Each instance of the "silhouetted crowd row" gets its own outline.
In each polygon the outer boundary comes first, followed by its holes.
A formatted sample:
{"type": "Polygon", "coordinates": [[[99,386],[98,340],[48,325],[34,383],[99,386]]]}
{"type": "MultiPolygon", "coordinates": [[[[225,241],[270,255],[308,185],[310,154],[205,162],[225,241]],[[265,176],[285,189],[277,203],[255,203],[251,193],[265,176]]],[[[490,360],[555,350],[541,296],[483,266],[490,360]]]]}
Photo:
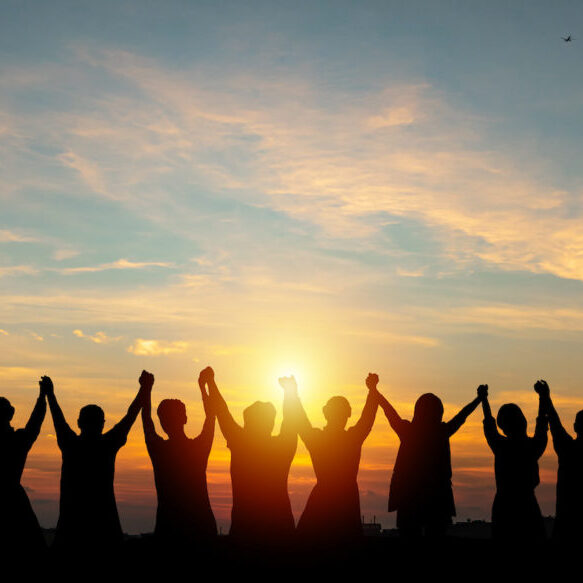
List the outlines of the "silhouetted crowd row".
{"type": "Polygon", "coordinates": [[[326,545],[350,541],[362,535],[357,477],[363,442],[371,431],[379,405],[401,442],[391,478],[388,511],[397,511],[397,526],[403,537],[442,536],[455,515],[449,440],[481,402],[484,415],[484,433],[495,459],[496,493],[492,510],[493,538],[501,540],[544,540],[546,531],[534,491],[539,482],[538,460],[546,448],[549,425],[559,462],[554,538],[570,541],[580,538],[583,519],[583,410],[576,415],[574,438],[564,429],[554,407],[546,381],[537,381],[534,388],[539,397],[539,409],[534,436],[527,436],[527,422],[520,408],[514,403],[502,405],[495,420],[489,406],[487,385],[478,386],[477,397],[444,423],[442,401],[430,392],[417,399],[412,420],[404,420],[378,389],[379,376],[370,373],[366,379],[368,396],[357,424],[346,428],[352,410],[346,398],[335,395],[323,407],[326,425],[323,429],[313,428],[300,401],[294,377],[279,378],[284,393],[283,418],[279,435],[272,435],[276,413],[273,404],[257,401],[244,410],[242,426],[235,421],[215,382],[213,369],[206,367],[198,378],[206,417],[200,435],[192,440],[185,435],[186,409],[181,400],[164,399],[156,410],[167,439],[157,434],[151,415],[151,394],[155,376],[143,370],[139,380],[140,389],[122,420],[104,434],[104,411],[96,405],[83,406],[78,419],[79,435],[69,426],[58,403],[50,377],[40,379],[40,394],[26,427],[15,430],[11,425],[14,409],[6,398],[0,398],[0,545],[20,549],[42,549],[44,543],[39,524],[20,481],[27,455],[40,432],[48,401],[62,458],[60,512],[53,546],[58,549],[111,547],[123,541],[114,492],[114,470],[116,457],[141,409],[146,444],[153,466],[158,501],[155,530],[156,540],[166,544],[201,544],[212,540],[218,533],[207,490],[206,470],[217,420],[231,452],[232,508],[231,539],[242,543],[273,544],[292,538],[326,545]],[[298,434],[309,451],[317,480],[296,527],[288,494],[288,474],[296,451],[298,434]]]}

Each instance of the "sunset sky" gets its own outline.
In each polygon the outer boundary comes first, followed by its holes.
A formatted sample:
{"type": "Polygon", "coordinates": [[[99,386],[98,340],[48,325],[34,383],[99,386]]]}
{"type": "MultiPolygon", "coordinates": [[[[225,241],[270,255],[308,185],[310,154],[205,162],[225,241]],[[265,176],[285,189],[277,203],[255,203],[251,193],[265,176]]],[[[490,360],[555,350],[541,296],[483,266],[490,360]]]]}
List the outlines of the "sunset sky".
{"type": "MultiPolygon", "coordinates": [[[[183,398],[189,410],[188,432],[194,437],[202,425],[202,406],[195,380],[201,368],[213,365],[219,385],[238,420],[244,407],[257,399],[273,401],[281,412],[280,375],[294,373],[313,424],[323,426],[322,406],[331,395],[346,395],[353,406],[353,423],[367,396],[364,380],[369,371],[379,373],[381,390],[405,417],[411,415],[415,398],[427,391],[442,397],[448,418],[474,397],[477,385],[488,382],[494,411],[505,401],[521,404],[533,431],[537,400],[532,388],[535,379],[546,378],[567,428],[583,405],[583,139],[583,4],[578,1],[222,1],[3,1],[0,7],[0,392],[16,407],[15,426],[24,424],[37,396],[39,375],[50,374],[68,420],[74,427],[80,407],[94,401],[106,410],[106,428],[121,417],[137,389],[142,368],[155,373],[154,406],[165,397],[183,398]]],[[[479,409],[451,442],[458,519],[489,519],[494,489],[493,458],[484,441],[479,409]]],[[[139,419],[117,461],[116,490],[123,530],[145,533],[153,529],[155,510],[153,477],[139,419]]],[[[387,512],[389,481],[399,442],[381,413],[364,448],[359,479],[363,515],[392,527],[395,515],[387,512]]],[[[43,527],[56,525],[61,460],[49,415],[30,454],[23,480],[43,527]]],[[[229,453],[218,427],[208,472],[210,496],[219,525],[228,530],[230,507],[229,453]]],[[[305,448],[300,445],[290,476],[290,496],[297,517],[315,480],[305,448]]],[[[541,463],[541,485],[537,491],[544,515],[553,513],[556,458],[550,443],[541,463]]]]}

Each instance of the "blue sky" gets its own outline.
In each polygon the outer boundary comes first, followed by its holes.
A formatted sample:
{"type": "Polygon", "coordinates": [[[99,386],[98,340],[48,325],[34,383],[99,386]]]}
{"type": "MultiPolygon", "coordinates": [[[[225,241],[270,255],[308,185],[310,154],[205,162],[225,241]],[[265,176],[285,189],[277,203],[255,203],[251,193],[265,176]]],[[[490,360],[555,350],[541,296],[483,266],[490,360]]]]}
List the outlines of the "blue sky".
{"type": "MultiPolygon", "coordinates": [[[[421,391],[438,391],[452,411],[470,399],[477,384],[490,382],[495,406],[511,398],[522,403],[533,420],[535,400],[527,392],[538,377],[548,378],[568,419],[581,407],[579,353],[583,330],[582,131],[583,79],[581,66],[583,9],[578,2],[305,2],[3,2],[0,21],[0,379],[23,420],[37,376],[48,372],[61,381],[64,404],[72,416],[81,404],[101,397],[114,416],[121,414],[142,368],[153,369],[169,393],[187,396],[195,369],[213,363],[237,412],[254,397],[280,398],[272,382],[278,374],[293,371],[307,384],[305,398],[316,419],[323,399],[337,391],[362,402],[361,379],[377,369],[388,393],[407,409],[421,391]],[[571,32],[572,44],[560,39],[571,32]]],[[[464,487],[492,465],[475,416],[458,455],[459,507],[472,517],[487,516],[489,500],[464,487]]],[[[385,478],[362,474],[372,498],[366,509],[390,523],[374,505],[384,496],[395,442],[379,419],[365,465],[385,478]]],[[[59,467],[47,420],[27,477],[47,503],[46,523],[55,519],[54,491],[49,485],[59,467]]],[[[144,469],[140,429],[133,430],[134,448],[117,473],[123,483],[144,469]]],[[[552,511],[553,457],[549,450],[543,487],[545,510],[552,511]]],[[[128,529],[149,527],[147,503],[128,518],[128,529]]],[[[217,437],[217,472],[225,472],[225,447],[217,437]]],[[[294,502],[301,511],[304,489],[294,502]]],[[[191,429],[201,421],[198,408],[191,429]]]]}

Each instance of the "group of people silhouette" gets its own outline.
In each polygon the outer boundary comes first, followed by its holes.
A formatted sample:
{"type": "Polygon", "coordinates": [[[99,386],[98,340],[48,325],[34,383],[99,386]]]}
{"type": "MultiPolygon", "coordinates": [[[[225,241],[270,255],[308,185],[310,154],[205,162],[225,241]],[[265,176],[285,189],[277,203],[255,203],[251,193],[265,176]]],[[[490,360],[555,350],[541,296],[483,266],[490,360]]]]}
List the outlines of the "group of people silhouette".
{"type": "Polygon", "coordinates": [[[59,516],[53,547],[57,549],[114,547],[123,541],[114,492],[115,458],[141,410],[146,445],[152,463],[158,500],[154,537],[162,544],[199,544],[212,541],[218,531],[208,495],[206,472],[217,420],[231,453],[232,507],[230,538],[243,544],[277,544],[292,538],[315,544],[342,544],[362,536],[357,478],[363,443],[370,433],[379,405],[400,441],[390,485],[388,509],[397,513],[397,527],[404,538],[442,537],[456,512],[453,495],[450,439],[481,403],[485,438],[494,455],[496,491],[492,509],[493,537],[498,540],[544,540],[544,523],[534,491],[539,483],[538,460],[546,449],[549,425],[559,462],[554,537],[562,541],[580,540],[583,521],[583,410],[577,414],[574,425],[575,439],[564,429],[552,402],[547,382],[540,380],[533,386],[540,399],[534,436],[527,435],[527,421],[518,405],[511,403],[501,406],[495,420],[488,401],[488,385],[479,385],[476,398],[445,423],[442,400],[428,392],[417,399],[412,420],[405,420],[378,390],[379,376],[371,373],[366,377],[367,399],[358,421],[347,429],[352,410],[347,398],[334,395],[322,408],[327,424],[321,429],[313,427],[302,405],[294,376],[278,379],[283,391],[283,418],[278,436],[273,434],[276,411],[272,403],[257,401],[244,410],[242,426],[234,419],[216,383],[213,369],[207,366],[197,377],[206,418],[201,432],[194,440],[185,435],[186,406],[178,399],[163,399],[156,410],[167,439],[157,434],[150,410],[154,376],[144,370],[139,379],[140,388],[124,416],[113,428],[104,433],[105,412],[95,404],[81,408],[78,419],[79,434],[69,426],[58,403],[51,378],[42,376],[39,396],[26,427],[16,430],[10,425],[15,411],[8,400],[0,396],[0,545],[11,548],[41,549],[46,545],[21,479],[27,455],[39,434],[48,403],[62,457],[59,516]],[[296,527],[288,493],[288,475],[300,436],[310,455],[317,480],[296,527]]]}

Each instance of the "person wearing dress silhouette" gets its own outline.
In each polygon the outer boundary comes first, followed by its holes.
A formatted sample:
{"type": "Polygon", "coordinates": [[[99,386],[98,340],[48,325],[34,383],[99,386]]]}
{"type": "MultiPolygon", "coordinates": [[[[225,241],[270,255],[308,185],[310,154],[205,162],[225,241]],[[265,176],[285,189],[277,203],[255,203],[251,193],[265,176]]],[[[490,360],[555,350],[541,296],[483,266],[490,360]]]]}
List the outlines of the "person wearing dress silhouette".
{"type": "Polygon", "coordinates": [[[503,404],[499,410],[495,421],[486,395],[482,401],[484,417],[484,434],[495,458],[495,469],[496,491],[492,509],[492,538],[502,541],[542,541],[546,538],[543,518],[535,494],[535,489],[539,482],[539,473],[538,460],[544,452],[547,444],[548,425],[544,410],[544,396],[539,385],[535,385],[535,389],[539,396],[539,409],[533,438],[527,435],[527,421],[519,406],[513,403],[503,404]],[[498,432],[497,426],[501,429],[504,435],[498,432]]]}
{"type": "Polygon", "coordinates": [[[276,411],[272,403],[257,401],[243,411],[243,426],[239,425],[232,416],[216,384],[213,369],[208,367],[201,372],[201,377],[208,389],[209,399],[231,453],[230,467],[233,499],[230,535],[236,541],[254,545],[279,545],[294,535],[295,527],[288,491],[288,475],[297,447],[297,432],[291,409],[292,394],[284,388],[283,418],[279,435],[272,436],[276,411]]]}
{"type": "Polygon", "coordinates": [[[360,512],[360,502],[357,478],[363,442],[369,434],[373,426],[378,405],[376,386],[379,378],[376,374],[369,373],[366,382],[368,394],[361,416],[354,426],[346,429],[346,425],[351,414],[351,408],[347,398],[340,396],[335,396],[329,399],[323,409],[326,424],[323,429],[313,428],[297,394],[297,383],[293,376],[280,378],[279,382],[288,395],[292,396],[299,434],[309,452],[317,479],[297,526],[297,536],[311,544],[336,544],[340,542],[348,542],[362,535],[360,512]]]}
{"type": "Polygon", "coordinates": [[[556,490],[556,512],[552,538],[562,543],[574,543],[583,541],[583,411],[579,411],[576,415],[574,423],[575,439],[571,436],[563,426],[551,399],[549,385],[543,380],[538,380],[535,385],[543,401],[543,406],[548,419],[554,448],[558,458],[558,468],[556,490]]]}
{"type": "Polygon", "coordinates": [[[452,476],[450,447],[449,438],[458,431],[479,404],[487,389],[480,387],[476,398],[463,408],[448,422],[442,421],[444,410],[442,402],[436,395],[429,393],[421,395],[416,402],[412,421],[403,420],[385,397],[379,394],[379,404],[400,440],[400,445],[394,467],[390,486],[388,511],[397,511],[397,526],[402,537],[415,538],[424,535],[434,537],[443,536],[456,513],[451,480],[452,476]]]}
{"type": "Polygon", "coordinates": [[[115,500],[114,485],[115,459],[119,450],[126,442],[128,434],[141,408],[141,392],[137,395],[131,404],[126,415],[110,430],[103,433],[105,419],[103,410],[97,405],[85,405],[80,411],[77,423],[80,430],[79,435],[68,425],[56,398],[51,380],[47,378],[47,397],[54,424],[58,445],[62,453],[60,512],[53,545],[57,549],[74,547],[80,550],[89,551],[116,546],[122,542],[123,536],[115,500]]]}
{"type": "Polygon", "coordinates": [[[147,449],[153,465],[158,501],[154,534],[162,544],[187,544],[207,542],[217,535],[216,523],[210,504],[207,487],[206,470],[214,435],[215,419],[205,387],[205,377],[201,374],[199,382],[206,417],[200,435],[193,439],[187,437],[184,428],[187,421],[186,408],[182,401],[175,399],[164,399],[159,405],[157,410],[160,423],[169,439],[165,439],[157,434],[151,415],[151,393],[155,376],[143,370],[140,381],[143,392],[142,420],[147,449]]]}
{"type": "Polygon", "coordinates": [[[8,399],[0,396],[0,549],[5,552],[13,551],[33,554],[44,550],[46,546],[38,521],[25,490],[21,484],[21,479],[27,456],[38,436],[46,413],[46,403],[45,398],[46,376],[39,381],[40,393],[29,419],[24,428],[15,429],[10,425],[15,411],[8,399]]]}

